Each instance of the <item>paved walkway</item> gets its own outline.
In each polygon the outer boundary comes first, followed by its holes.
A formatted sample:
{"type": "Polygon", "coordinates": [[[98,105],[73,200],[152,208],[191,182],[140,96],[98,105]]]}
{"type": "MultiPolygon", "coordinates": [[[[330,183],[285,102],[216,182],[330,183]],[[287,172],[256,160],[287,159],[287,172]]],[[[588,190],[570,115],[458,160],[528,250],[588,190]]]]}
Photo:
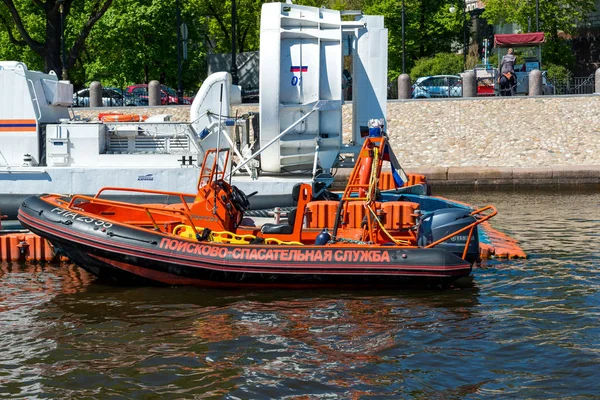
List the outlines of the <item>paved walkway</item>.
{"type": "MultiPolygon", "coordinates": [[[[551,186],[570,188],[575,187],[596,187],[600,190],[600,166],[572,166],[566,165],[554,167],[407,167],[405,172],[424,174],[433,187],[468,186],[484,188],[525,188],[551,186]]],[[[342,181],[351,174],[349,169],[340,169],[336,174],[336,181],[342,181]]]]}

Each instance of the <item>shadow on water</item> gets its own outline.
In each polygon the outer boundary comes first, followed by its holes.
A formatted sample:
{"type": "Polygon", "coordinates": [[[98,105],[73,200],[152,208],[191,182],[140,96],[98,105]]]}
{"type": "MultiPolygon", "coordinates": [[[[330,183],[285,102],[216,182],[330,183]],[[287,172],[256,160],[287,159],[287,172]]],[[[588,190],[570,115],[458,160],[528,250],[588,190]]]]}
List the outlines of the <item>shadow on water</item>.
{"type": "MultiPolygon", "coordinates": [[[[459,287],[443,290],[365,290],[349,292],[328,290],[292,291],[203,290],[194,288],[118,287],[94,283],[88,274],[72,266],[2,265],[4,316],[11,316],[16,325],[4,326],[10,331],[29,332],[18,341],[5,341],[0,348],[7,350],[20,366],[13,382],[8,384],[8,392],[64,395],[104,396],[118,393],[128,395],[170,394],[219,396],[228,393],[245,397],[277,397],[285,387],[291,394],[308,384],[312,393],[346,393],[343,381],[349,379],[356,384],[379,386],[377,372],[353,376],[356,369],[370,369],[369,365],[386,364],[396,348],[418,341],[416,336],[403,345],[397,340],[408,331],[432,330],[442,325],[464,324],[471,316],[478,301],[478,289],[470,279],[459,287]],[[38,378],[25,383],[18,376],[34,375],[38,378]],[[17,289],[24,286],[29,288],[24,292],[17,289]]],[[[0,356],[0,367],[6,367],[9,359],[0,356]]]]}

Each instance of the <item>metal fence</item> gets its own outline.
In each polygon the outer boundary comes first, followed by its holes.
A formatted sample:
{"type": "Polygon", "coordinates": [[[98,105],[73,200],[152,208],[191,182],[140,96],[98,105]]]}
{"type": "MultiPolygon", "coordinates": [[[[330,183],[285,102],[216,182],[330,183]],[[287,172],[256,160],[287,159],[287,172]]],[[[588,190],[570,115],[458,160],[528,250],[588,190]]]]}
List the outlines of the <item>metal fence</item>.
{"type": "Polygon", "coordinates": [[[592,74],[587,77],[572,77],[564,80],[548,79],[548,81],[553,87],[553,95],[587,94],[593,94],[595,91],[595,82],[594,75],[596,74],[592,74]]]}
{"type": "MultiPolygon", "coordinates": [[[[570,95],[591,94],[595,93],[595,74],[593,73],[586,77],[572,77],[565,79],[546,79],[544,76],[544,81],[549,84],[544,84],[543,93],[549,95],[570,95]]],[[[488,77],[481,77],[477,76],[477,96],[499,96],[499,91],[495,85],[496,79],[495,69],[488,77]]],[[[388,99],[397,99],[398,94],[397,87],[397,82],[391,80],[388,85],[388,99]]],[[[448,97],[448,90],[445,86],[445,96],[428,96],[431,97],[448,97]]]]}
{"type": "MultiPolygon", "coordinates": [[[[148,91],[144,88],[140,91],[135,91],[129,92],[124,88],[102,87],[102,107],[109,107],[136,106],[148,106],[148,91]]],[[[85,88],[77,91],[73,95],[73,107],[90,107],[90,99],[89,88],[85,88]]],[[[161,91],[161,105],[176,104],[178,101],[174,94],[169,94],[165,91],[161,91]]],[[[183,105],[190,105],[197,92],[184,91],[183,96],[181,100],[183,105]]]]}

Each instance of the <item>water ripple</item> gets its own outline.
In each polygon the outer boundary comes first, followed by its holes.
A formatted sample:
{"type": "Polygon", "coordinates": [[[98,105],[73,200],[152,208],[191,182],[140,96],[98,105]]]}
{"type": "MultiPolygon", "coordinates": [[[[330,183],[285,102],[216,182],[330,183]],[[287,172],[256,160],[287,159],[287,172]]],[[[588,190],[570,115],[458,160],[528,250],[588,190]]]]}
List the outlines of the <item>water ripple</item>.
{"type": "Polygon", "coordinates": [[[135,288],[104,286],[74,266],[0,264],[0,397],[7,398],[283,398],[287,399],[406,398],[580,398],[597,396],[600,390],[597,374],[600,364],[600,314],[598,216],[599,193],[479,193],[447,195],[474,204],[495,203],[501,212],[492,225],[518,239],[530,256],[525,260],[489,260],[474,269],[473,276],[452,289],[424,291],[272,291],[266,292],[201,290],[190,288],[135,288]],[[572,210],[591,211],[577,216],[572,210]]]}

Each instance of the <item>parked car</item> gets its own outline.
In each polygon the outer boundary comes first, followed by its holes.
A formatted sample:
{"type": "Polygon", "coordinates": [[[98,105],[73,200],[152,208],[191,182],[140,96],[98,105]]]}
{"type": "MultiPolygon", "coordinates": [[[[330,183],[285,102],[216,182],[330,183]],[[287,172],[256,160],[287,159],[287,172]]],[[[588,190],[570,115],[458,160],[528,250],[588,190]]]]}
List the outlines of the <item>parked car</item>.
{"type": "Polygon", "coordinates": [[[191,105],[193,103],[194,97],[186,96],[185,95],[182,99],[182,104],[187,105],[191,105]]]}
{"type": "Polygon", "coordinates": [[[419,77],[411,87],[412,98],[432,98],[455,97],[462,97],[462,78],[457,75],[434,75],[436,76],[419,77]]]}
{"type": "MultiPolygon", "coordinates": [[[[126,105],[148,105],[148,84],[135,84],[127,87],[125,91],[127,96],[126,105]]],[[[165,85],[161,85],[161,105],[174,104],[178,104],[178,100],[176,91],[172,88],[165,85]]]]}
{"type": "Polygon", "coordinates": [[[166,104],[179,104],[176,90],[172,88],[165,85],[161,85],[161,93],[162,91],[161,99],[166,96],[166,104]]]}
{"type": "MultiPolygon", "coordinates": [[[[126,94],[125,102],[127,106],[148,106],[148,93],[147,84],[129,85],[125,90],[125,96],[126,94]]],[[[162,104],[162,98],[161,101],[162,104]]]]}
{"type": "MultiPolygon", "coordinates": [[[[102,105],[105,107],[109,107],[113,106],[118,107],[124,105],[123,101],[124,97],[120,90],[115,88],[102,88],[102,105]]],[[[78,107],[90,107],[90,97],[89,88],[79,90],[79,91],[73,94],[73,106],[78,107]]]]}

